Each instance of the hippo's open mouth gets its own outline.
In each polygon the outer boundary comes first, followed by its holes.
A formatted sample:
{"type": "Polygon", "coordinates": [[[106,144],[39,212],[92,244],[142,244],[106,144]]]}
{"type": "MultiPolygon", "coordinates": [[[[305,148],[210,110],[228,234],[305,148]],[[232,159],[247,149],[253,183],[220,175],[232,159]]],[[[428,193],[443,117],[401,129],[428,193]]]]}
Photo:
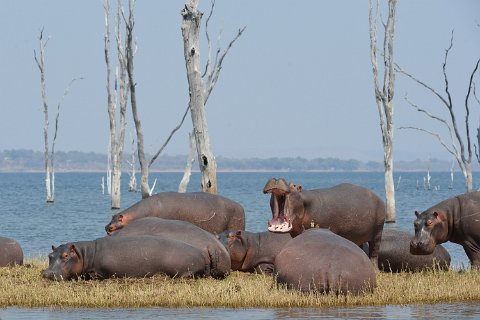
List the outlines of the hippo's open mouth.
{"type": "Polygon", "coordinates": [[[283,233],[290,232],[292,225],[288,210],[288,199],[287,195],[290,191],[289,185],[287,183],[284,179],[270,179],[264,188],[263,193],[272,193],[271,199],[272,219],[268,223],[268,230],[272,232],[276,232],[283,233]]]}

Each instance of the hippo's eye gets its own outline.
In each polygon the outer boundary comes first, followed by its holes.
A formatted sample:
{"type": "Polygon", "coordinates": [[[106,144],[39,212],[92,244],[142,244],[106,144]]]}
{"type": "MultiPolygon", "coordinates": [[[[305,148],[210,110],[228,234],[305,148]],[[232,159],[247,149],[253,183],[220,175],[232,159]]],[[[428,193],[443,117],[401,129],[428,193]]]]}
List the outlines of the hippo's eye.
{"type": "Polygon", "coordinates": [[[433,220],[427,220],[426,222],[426,226],[431,226],[433,222],[431,221],[433,220]]]}
{"type": "Polygon", "coordinates": [[[69,256],[68,255],[67,253],[63,253],[62,256],[63,259],[65,259],[69,256]]]}

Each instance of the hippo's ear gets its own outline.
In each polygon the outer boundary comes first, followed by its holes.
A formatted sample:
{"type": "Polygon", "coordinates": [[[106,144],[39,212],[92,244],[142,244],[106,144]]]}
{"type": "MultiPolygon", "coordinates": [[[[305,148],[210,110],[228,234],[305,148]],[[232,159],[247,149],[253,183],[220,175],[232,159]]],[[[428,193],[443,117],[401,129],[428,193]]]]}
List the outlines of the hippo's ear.
{"type": "Polygon", "coordinates": [[[53,252],[55,249],[56,249],[54,245],[51,246],[53,252]]]}
{"type": "Polygon", "coordinates": [[[78,256],[78,253],[75,245],[74,244],[70,244],[69,249],[69,255],[76,256],[78,256]]]}
{"type": "Polygon", "coordinates": [[[240,230],[238,230],[235,235],[237,237],[243,236],[242,235],[242,231],[240,230]]]}
{"type": "Polygon", "coordinates": [[[421,214],[417,211],[415,211],[415,214],[418,219],[418,216],[421,214]]]}
{"type": "Polygon", "coordinates": [[[300,192],[304,191],[303,190],[303,187],[299,185],[299,187],[298,185],[296,189],[298,189],[295,191],[300,192]]]}
{"type": "Polygon", "coordinates": [[[118,222],[122,222],[123,220],[123,216],[124,215],[120,214],[118,216],[118,222]]]}
{"type": "Polygon", "coordinates": [[[437,218],[438,218],[438,213],[435,211],[433,214],[434,217],[437,218]]]}

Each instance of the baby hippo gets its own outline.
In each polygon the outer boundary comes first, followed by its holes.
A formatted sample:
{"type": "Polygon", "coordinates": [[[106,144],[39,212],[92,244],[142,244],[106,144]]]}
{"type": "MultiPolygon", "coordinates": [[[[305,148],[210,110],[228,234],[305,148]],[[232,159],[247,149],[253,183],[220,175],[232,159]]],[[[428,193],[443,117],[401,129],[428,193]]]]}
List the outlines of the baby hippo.
{"type": "Polygon", "coordinates": [[[158,273],[162,273],[172,277],[183,277],[188,278],[205,277],[210,275],[209,253],[200,250],[183,242],[157,236],[132,236],[128,237],[105,237],[90,241],[83,241],[64,244],[56,248],[52,246],[53,252],[49,254],[49,267],[42,271],[42,276],[47,279],[58,281],[76,279],[104,279],[114,277],[143,277],[152,276],[158,273]]]}

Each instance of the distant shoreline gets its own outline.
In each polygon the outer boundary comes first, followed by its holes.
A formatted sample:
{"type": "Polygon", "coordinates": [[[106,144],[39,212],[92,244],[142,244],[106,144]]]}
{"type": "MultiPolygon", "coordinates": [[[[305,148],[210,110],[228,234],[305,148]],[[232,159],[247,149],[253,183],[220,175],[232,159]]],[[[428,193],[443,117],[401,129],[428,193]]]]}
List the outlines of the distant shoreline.
{"type": "MultiPolygon", "coordinates": [[[[383,161],[362,161],[354,159],[341,159],[333,157],[309,159],[298,157],[242,158],[231,158],[216,156],[217,166],[217,172],[354,172],[384,172],[383,161]]],[[[55,172],[59,173],[66,172],[107,172],[107,155],[90,152],[68,151],[70,152],[56,151],[55,156],[55,172]]],[[[19,149],[0,151],[0,172],[44,172],[44,152],[19,149]]],[[[417,159],[410,161],[394,161],[394,172],[450,172],[453,163],[455,172],[459,172],[458,165],[450,160],[441,160],[433,158],[426,160],[417,159]]],[[[183,172],[187,161],[187,155],[164,155],[159,157],[155,163],[148,170],[153,173],[164,172],[183,172]]],[[[124,153],[123,160],[122,172],[129,173],[131,165],[125,160],[131,160],[131,154],[124,153]]],[[[476,161],[472,163],[473,171],[480,171],[480,167],[476,161]]],[[[199,172],[196,163],[193,164],[193,172],[199,172]]],[[[139,172],[138,160],[136,166],[136,171],[139,172]]],[[[147,158],[152,157],[147,154],[147,158]]]]}

